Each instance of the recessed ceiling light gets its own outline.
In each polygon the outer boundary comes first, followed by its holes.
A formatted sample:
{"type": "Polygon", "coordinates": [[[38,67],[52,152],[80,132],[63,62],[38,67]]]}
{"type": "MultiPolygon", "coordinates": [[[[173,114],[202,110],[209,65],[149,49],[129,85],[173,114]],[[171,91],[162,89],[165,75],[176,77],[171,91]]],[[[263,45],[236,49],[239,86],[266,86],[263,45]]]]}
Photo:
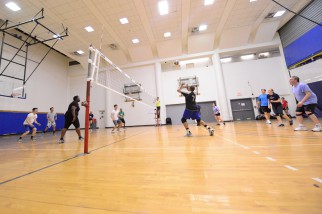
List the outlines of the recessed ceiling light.
{"type": "Polygon", "coordinates": [[[58,34],[52,36],[55,38],[57,38],[60,37],[58,38],[62,37],[58,34]]]}
{"type": "Polygon", "coordinates": [[[256,2],[258,0],[250,0],[250,2],[256,2]]]}
{"type": "Polygon", "coordinates": [[[76,51],[76,52],[81,55],[85,53],[83,52],[85,51],[80,50],[76,51]]]}
{"type": "Polygon", "coordinates": [[[209,58],[207,57],[203,58],[200,58],[187,60],[181,61],[180,60],[179,64],[182,65],[193,63],[200,63],[209,61],[209,58]]]}
{"type": "Polygon", "coordinates": [[[258,56],[263,57],[268,57],[270,55],[269,52],[262,52],[264,53],[259,53],[258,56]]]}
{"type": "Polygon", "coordinates": [[[278,17],[283,15],[285,13],[285,9],[284,11],[279,11],[275,13],[274,17],[278,17]]]}
{"type": "Polygon", "coordinates": [[[254,58],[254,54],[249,54],[251,55],[245,55],[241,56],[241,59],[245,60],[252,59],[254,58]]]}
{"type": "Polygon", "coordinates": [[[204,5],[207,6],[205,5],[210,5],[214,3],[214,0],[204,0],[204,5]]]}
{"type": "Polygon", "coordinates": [[[137,44],[135,43],[139,43],[139,39],[135,38],[137,39],[133,39],[132,42],[132,43],[137,44]]]}
{"type": "Polygon", "coordinates": [[[207,29],[207,25],[200,25],[198,29],[200,30],[198,31],[203,31],[207,29]]]}
{"type": "Polygon", "coordinates": [[[129,22],[127,18],[125,17],[120,19],[121,24],[127,24],[129,22]]]}
{"type": "Polygon", "coordinates": [[[164,33],[164,35],[165,39],[166,37],[170,37],[171,36],[171,32],[168,32],[164,33]]]}
{"type": "Polygon", "coordinates": [[[168,14],[169,10],[168,5],[168,1],[164,0],[165,1],[159,1],[158,4],[159,11],[160,15],[164,15],[168,14]]]}
{"type": "Polygon", "coordinates": [[[91,26],[87,26],[86,28],[85,26],[86,31],[91,32],[95,31],[94,30],[91,26]]]}
{"type": "Polygon", "coordinates": [[[17,5],[17,4],[13,2],[10,2],[6,4],[7,7],[13,11],[18,11],[22,9],[17,5]]]}
{"type": "Polygon", "coordinates": [[[231,62],[232,60],[232,58],[230,57],[228,58],[223,58],[219,60],[223,63],[231,62]]]}

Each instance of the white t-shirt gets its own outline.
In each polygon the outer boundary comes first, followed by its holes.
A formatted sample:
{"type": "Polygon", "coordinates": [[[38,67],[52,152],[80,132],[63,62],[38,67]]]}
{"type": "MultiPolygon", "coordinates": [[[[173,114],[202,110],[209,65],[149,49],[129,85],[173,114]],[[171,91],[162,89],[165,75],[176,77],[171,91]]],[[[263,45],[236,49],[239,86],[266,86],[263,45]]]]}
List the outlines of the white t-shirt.
{"type": "Polygon", "coordinates": [[[113,109],[112,112],[112,116],[113,120],[118,120],[118,116],[119,110],[117,109],[118,110],[113,109]]]}
{"type": "Polygon", "coordinates": [[[23,125],[29,125],[27,121],[28,118],[29,120],[29,121],[32,125],[34,123],[37,118],[37,114],[31,113],[30,112],[27,116],[26,120],[24,121],[23,125]]]}
{"type": "Polygon", "coordinates": [[[48,112],[47,115],[48,121],[54,122],[55,120],[56,117],[57,119],[57,114],[53,112],[54,113],[48,112]]]}

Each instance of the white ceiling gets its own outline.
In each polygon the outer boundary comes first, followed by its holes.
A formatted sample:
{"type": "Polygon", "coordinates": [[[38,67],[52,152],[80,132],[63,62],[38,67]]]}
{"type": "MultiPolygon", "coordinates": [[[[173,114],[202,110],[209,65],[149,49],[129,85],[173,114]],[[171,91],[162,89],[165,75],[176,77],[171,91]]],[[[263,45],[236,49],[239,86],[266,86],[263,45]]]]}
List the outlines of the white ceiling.
{"type": "MultiPolygon", "coordinates": [[[[101,51],[115,63],[119,65],[123,65],[145,61],[149,61],[210,51],[216,49],[232,48],[252,44],[263,43],[272,41],[277,30],[287,22],[294,15],[288,11],[280,18],[265,19],[266,14],[284,9],[270,0],[261,0],[251,3],[247,0],[215,0],[213,5],[203,6],[203,0],[169,0],[169,14],[161,16],[158,11],[158,0],[10,0],[17,3],[22,9],[17,12],[13,12],[4,6],[9,0],[0,0],[0,19],[9,20],[11,25],[31,19],[41,8],[45,10],[44,14],[45,18],[39,21],[55,32],[59,33],[63,30],[62,24],[69,29],[69,36],[58,42],[55,48],[69,57],[82,63],[86,63],[88,46],[92,44],[97,48],[101,47],[101,51]],[[207,31],[192,33],[192,29],[202,24],[208,24],[207,31]],[[126,16],[130,23],[122,25],[119,19],[126,16]],[[77,56],[72,53],[81,49],[86,53],[81,56],[77,56]],[[83,28],[90,25],[94,28],[94,32],[89,33],[83,28]],[[168,38],[163,37],[164,32],[171,32],[172,36],[168,38]],[[133,38],[138,38],[141,42],[137,44],[131,43],[133,38]],[[116,44],[118,48],[114,51],[107,45],[116,44]]],[[[277,0],[283,5],[297,12],[310,2],[310,0],[277,0]]],[[[33,35],[44,39],[53,37],[45,29],[39,29],[33,35]]],[[[29,33],[33,24],[28,24],[18,28],[29,33]]]]}

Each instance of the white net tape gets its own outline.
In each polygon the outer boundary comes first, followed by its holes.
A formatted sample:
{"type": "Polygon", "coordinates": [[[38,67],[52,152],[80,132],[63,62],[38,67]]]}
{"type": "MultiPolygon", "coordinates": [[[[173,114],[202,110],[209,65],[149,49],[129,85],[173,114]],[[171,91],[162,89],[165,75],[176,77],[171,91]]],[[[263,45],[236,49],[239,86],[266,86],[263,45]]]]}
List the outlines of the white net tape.
{"type": "Polygon", "coordinates": [[[153,95],[143,87],[143,85],[138,82],[131,77],[117,66],[103,54],[98,50],[90,46],[90,50],[93,54],[92,59],[89,59],[90,69],[90,78],[94,83],[111,91],[121,96],[123,96],[125,101],[137,102],[149,107],[150,108],[155,108],[153,104],[156,96],[153,95]]]}

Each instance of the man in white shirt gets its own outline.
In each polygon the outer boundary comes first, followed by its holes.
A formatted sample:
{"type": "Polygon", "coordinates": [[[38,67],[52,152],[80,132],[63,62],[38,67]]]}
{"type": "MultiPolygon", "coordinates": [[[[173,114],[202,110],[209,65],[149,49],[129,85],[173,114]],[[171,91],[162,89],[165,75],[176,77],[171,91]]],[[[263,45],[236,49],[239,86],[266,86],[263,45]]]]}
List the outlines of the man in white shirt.
{"type": "Polygon", "coordinates": [[[50,112],[47,113],[47,125],[44,131],[43,132],[43,133],[47,133],[46,132],[49,128],[53,127],[53,135],[55,135],[56,128],[56,124],[55,122],[57,119],[57,115],[54,111],[54,109],[52,106],[50,109],[50,112]]]}
{"type": "Polygon", "coordinates": [[[34,123],[40,126],[41,124],[37,122],[37,118],[38,108],[33,108],[31,113],[28,114],[27,117],[23,123],[23,124],[25,131],[19,138],[18,142],[22,142],[22,138],[28,134],[28,133],[32,132],[31,136],[31,140],[34,141],[34,137],[36,133],[37,129],[34,125],[34,123]]]}
{"type": "Polygon", "coordinates": [[[119,107],[115,104],[111,114],[111,119],[113,120],[114,126],[112,130],[112,134],[113,132],[114,134],[116,127],[118,132],[119,131],[121,126],[122,126],[122,122],[121,121],[118,117],[119,111],[117,107],[119,107]]]}

